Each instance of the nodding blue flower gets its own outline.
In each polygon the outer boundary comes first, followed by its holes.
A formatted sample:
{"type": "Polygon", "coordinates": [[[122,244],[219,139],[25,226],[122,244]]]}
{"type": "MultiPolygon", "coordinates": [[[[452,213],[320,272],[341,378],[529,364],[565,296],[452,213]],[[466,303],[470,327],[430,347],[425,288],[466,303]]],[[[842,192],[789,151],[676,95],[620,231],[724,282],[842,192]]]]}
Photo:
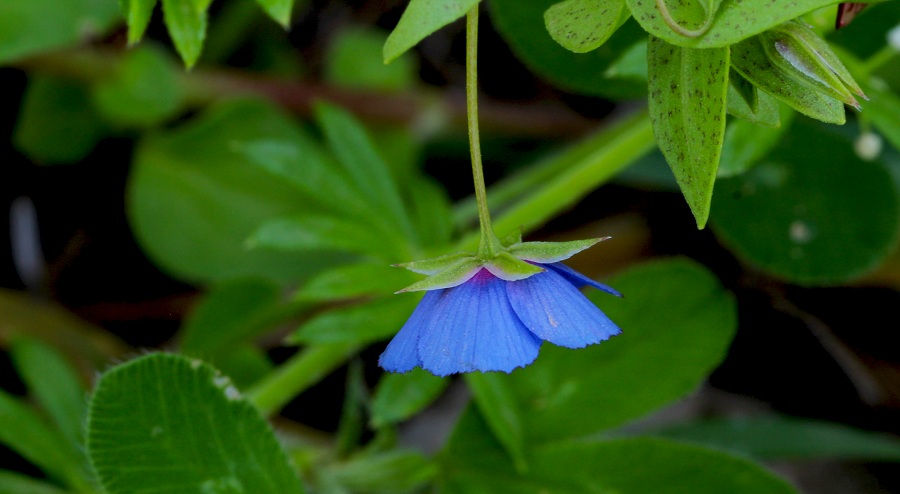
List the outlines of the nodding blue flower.
{"type": "Polygon", "coordinates": [[[387,371],[402,373],[420,367],[438,376],[475,371],[497,371],[508,372],[531,364],[536,358],[543,341],[569,348],[580,348],[601,342],[622,331],[579,290],[585,286],[591,286],[620,297],[620,293],[612,288],[597,282],[558,262],[544,264],[525,259],[543,270],[522,279],[507,280],[497,276],[497,270],[486,266],[478,266],[462,277],[464,281],[451,287],[431,290],[426,293],[409,319],[389,344],[379,360],[379,364],[387,371]]]}

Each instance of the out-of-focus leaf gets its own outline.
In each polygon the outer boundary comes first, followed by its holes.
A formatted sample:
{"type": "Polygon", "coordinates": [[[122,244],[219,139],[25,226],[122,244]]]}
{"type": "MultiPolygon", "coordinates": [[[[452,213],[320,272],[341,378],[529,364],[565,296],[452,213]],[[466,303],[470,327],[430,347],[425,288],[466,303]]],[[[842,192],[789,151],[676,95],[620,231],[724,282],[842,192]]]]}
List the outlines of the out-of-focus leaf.
{"type": "Polygon", "coordinates": [[[31,81],[26,91],[13,139],[17,148],[40,164],[65,164],[77,162],[89,154],[108,131],[90,104],[89,94],[86,88],[79,83],[46,77],[35,77],[31,81]]]}
{"type": "Polygon", "coordinates": [[[576,53],[584,53],[595,49],[602,45],[630,16],[630,12],[625,4],[625,0],[566,0],[552,6],[545,11],[544,18],[547,30],[552,38],[565,48],[576,53]]]}
{"type": "Polygon", "coordinates": [[[630,79],[646,82],[648,78],[648,73],[647,52],[648,44],[647,40],[642,40],[635,43],[621,54],[609,67],[605,73],[606,76],[611,78],[630,79]]]}
{"type": "Polygon", "coordinates": [[[223,373],[227,372],[236,386],[243,388],[254,385],[274,371],[275,366],[264,349],[257,346],[253,343],[240,343],[220,352],[214,358],[216,365],[223,373]]]}
{"type": "Polygon", "coordinates": [[[85,390],[75,370],[60,354],[51,347],[37,340],[25,338],[21,338],[14,341],[11,351],[11,356],[20,376],[25,383],[29,392],[52,420],[61,433],[67,438],[70,446],[77,448],[83,443],[82,430],[86,407],[86,395],[85,390]]]}
{"type": "Polygon", "coordinates": [[[718,170],[718,177],[722,178],[737,175],[746,171],[753,166],[771,150],[790,127],[794,112],[785,106],[776,104],[776,115],[781,107],[778,127],[764,127],[745,120],[735,120],[729,123],[726,130],[722,153],[718,170]]]}
{"type": "Polygon", "coordinates": [[[75,44],[88,36],[97,35],[105,32],[121,19],[116,0],[2,0],[0,4],[0,64],[6,64],[17,59],[75,44]]]}
{"type": "Polygon", "coordinates": [[[176,277],[194,282],[206,282],[241,276],[257,276],[280,281],[296,281],[333,265],[344,256],[334,253],[324,253],[313,258],[264,249],[246,250],[245,243],[248,236],[267,220],[298,211],[314,213],[322,209],[293,184],[262,169],[243,153],[236,151],[246,144],[266,139],[285,141],[308,139],[297,125],[273,107],[263,102],[242,100],[220,104],[211,108],[194,120],[173,130],[158,133],[141,144],[136,153],[127,196],[129,218],[136,236],[144,251],[164,270],[176,277]]]}
{"type": "Polygon", "coordinates": [[[415,60],[409,55],[399,57],[390,64],[385,64],[380,56],[387,37],[386,33],[372,28],[352,27],[343,30],[335,36],[326,59],[325,74],[326,79],[338,86],[393,92],[411,87],[418,78],[415,60]]]}
{"type": "Polygon", "coordinates": [[[452,206],[445,189],[433,180],[426,177],[419,177],[408,187],[411,215],[415,230],[420,243],[424,246],[441,245],[447,244],[451,239],[454,231],[452,206]]]}
{"type": "Polygon", "coordinates": [[[537,361],[530,366],[503,377],[513,389],[523,408],[523,429],[528,436],[527,445],[584,436],[626,423],[675,400],[694,390],[718,364],[724,356],[736,328],[735,300],[722,287],[712,273],[696,263],[682,259],[669,259],[637,266],[610,281],[610,285],[621,291],[625,298],[619,299],[598,291],[589,292],[589,297],[623,330],[622,334],[600,344],[576,351],[545,344],[537,361]]]}
{"type": "MultiPolygon", "coordinates": [[[[770,8],[758,2],[738,0],[722,0],[711,26],[705,33],[696,37],[687,37],[678,33],[668,26],[659,13],[656,2],[645,0],[627,0],[629,8],[642,27],[652,35],[673,44],[687,47],[700,48],[724,47],[745,39],[819,8],[835,3],[834,0],[795,0],[770,8]]],[[[698,29],[706,20],[706,12],[702,6],[703,2],[695,0],[689,1],[664,0],[673,19],[685,29],[698,29]]]]}
{"type": "Polygon", "coordinates": [[[492,21],[515,53],[530,69],[555,85],[566,90],[584,94],[620,98],[632,98],[644,95],[646,89],[630,80],[612,79],[606,75],[607,69],[626,49],[644,37],[644,33],[634,21],[626,22],[599,48],[585,54],[574,53],[562,47],[550,37],[544,24],[543,13],[559,0],[493,0],[489,2],[492,21]]]}
{"type": "Polygon", "coordinates": [[[288,28],[290,24],[292,7],[293,9],[294,0],[256,0],[259,4],[267,13],[270,17],[286,28],[288,28]]]}
{"type": "Polygon", "coordinates": [[[900,97],[893,93],[882,88],[871,87],[867,85],[864,89],[871,99],[865,105],[865,110],[868,117],[872,123],[878,130],[896,149],[900,149],[900,97]]]}
{"type": "Polygon", "coordinates": [[[37,480],[31,477],[14,472],[4,470],[0,470],[0,484],[4,494],[66,494],[66,492],[58,487],[43,481],[37,480]]]}
{"type": "Polygon", "coordinates": [[[725,101],[728,83],[729,49],[695,49],[676,46],[651,36],[648,47],[649,79],[649,109],[656,139],[679,184],[681,190],[695,218],[698,228],[704,228],[708,217],[710,204],[725,131],[725,101]]]}
{"type": "Polygon", "coordinates": [[[187,68],[191,68],[196,62],[202,52],[203,44],[206,35],[207,21],[207,14],[205,8],[201,9],[195,4],[194,0],[161,0],[165,23],[176,49],[187,68]]]}
{"type": "Polygon", "coordinates": [[[494,373],[471,373],[466,376],[466,381],[473,394],[475,402],[490,430],[502,445],[511,458],[518,472],[523,473],[528,470],[528,466],[525,454],[525,432],[523,428],[523,419],[521,410],[514,394],[501,375],[494,373]]]}
{"type": "Polygon", "coordinates": [[[320,474],[328,476],[331,480],[355,493],[366,494],[402,494],[419,492],[437,473],[437,467],[420,453],[400,450],[394,450],[384,453],[360,456],[343,463],[338,463],[327,468],[320,474]]]}
{"type": "Polygon", "coordinates": [[[39,417],[37,413],[4,391],[0,389],[0,425],[0,444],[5,444],[8,448],[17,453],[52,477],[62,481],[73,487],[84,487],[88,484],[85,473],[82,468],[83,460],[75,447],[67,443],[66,437],[50,427],[39,417]]]}
{"type": "Polygon", "coordinates": [[[245,278],[226,281],[213,286],[206,295],[187,317],[181,329],[181,351],[186,354],[210,360],[215,360],[215,356],[221,351],[249,339],[259,331],[258,327],[268,313],[279,303],[280,289],[278,285],[268,280],[251,278],[245,278]]]}
{"type": "Polygon", "coordinates": [[[157,0],[119,0],[122,13],[125,17],[128,28],[128,42],[131,46],[141,40],[151,19],[157,0]]]}
{"type": "Polygon", "coordinates": [[[849,139],[814,126],[807,121],[797,120],[776,148],[763,162],[739,177],[720,181],[713,208],[713,228],[724,243],[744,260],[782,278],[805,285],[824,285],[847,282],[876,267],[896,246],[900,225],[900,207],[897,190],[884,163],[880,161],[863,161],[854,152],[849,139]]]}
{"type": "Polygon", "coordinates": [[[462,17],[472,8],[478,4],[480,0],[411,0],[397,25],[391,33],[384,45],[383,52],[383,58],[385,63],[391,62],[429,35],[448,24],[462,17]]]}
{"type": "Polygon", "coordinates": [[[441,457],[441,491],[448,494],[484,492],[501,492],[507,494],[550,492],[562,494],[582,494],[588,492],[607,492],[621,494],[673,493],[712,494],[796,494],[796,489],[751,461],[697,446],[677,443],[660,439],[642,438],[596,441],[562,441],[537,447],[529,455],[529,471],[519,475],[490,432],[486,423],[474,407],[470,407],[462,417],[441,457]]]}
{"type": "MultiPolygon", "coordinates": [[[[729,84],[728,91],[726,98],[726,109],[728,113],[736,117],[754,124],[771,128],[777,128],[781,125],[780,118],[778,101],[764,92],[759,90],[754,86],[752,88],[757,102],[755,110],[751,108],[744,98],[732,84],[729,84]]],[[[732,74],[746,81],[740,74],[732,70],[732,74]]]]}
{"type": "Polygon", "coordinates": [[[252,492],[262,494],[291,494],[305,491],[267,423],[225,376],[201,361],[170,354],[149,354],[116,367],[101,375],[91,402],[88,423],[88,451],[102,487],[110,494],[134,494],[148,491],[161,492],[252,492]]]}
{"type": "Polygon", "coordinates": [[[318,301],[336,300],[375,295],[389,295],[416,281],[417,277],[409,271],[381,263],[360,263],[341,266],[325,271],[309,280],[296,294],[298,300],[318,301]]]}
{"type": "Polygon", "coordinates": [[[372,230],[368,225],[327,216],[302,214],[272,219],[265,222],[249,237],[247,243],[248,247],[294,252],[298,254],[320,251],[335,251],[366,255],[378,256],[386,261],[394,258],[403,244],[394,239],[385,237],[379,232],[372,230]]]}
{"type": "Polygon", "coordinates": [[[383,375],[376,388],[372,403],[371,420],[373,426],[377,428],[381,426],[406,420],[421,411],[441,395],[451,381],[447,378],[439,377],[421,369],[417,368],[405,374],[388,373],[383,375]]]}
{"type": "Polygon", "coordinates": [[[93,100],[98,110],[104,117],[114,123],[125,126],[147,127],[159,124],[175,115],[180,108],[181,98],[173,65],[163,52],[150,45],[146,45],[129,52],[113,76],[105,79],[94,87],[93,100]]]}
{"type": "Polygon", "coordinates": [[[766,55],[758,38],[754,37],[731,46],[731,55],[732,67],[759,89],[778,99],[804,114],[827,123],[841,124],[845,123],[845,116],[843,103],[811,89],[789,77],[771,64],[766,55]]]}
{"type": "Polygon", "coordinates": [[[287,340],[292,343],[314,343],[318,344],[347,343],[365,344],[384,339],[396,333],[403,325],[414,309],[419,297],[404,295],[390,295],[367,303],[341,307],[324,312],[303,323],[287,340]]]}
{"type": "Polygon", "coordinates": [[[695,443],[765,460],[830,459],[865,461],[900,461],[900,439],[887,435],[856,429],[842,424],[775,416],[764,416],[729,419],[720,419],[677,425],[651,432],[652,434],[681,441],[695,443]]]}

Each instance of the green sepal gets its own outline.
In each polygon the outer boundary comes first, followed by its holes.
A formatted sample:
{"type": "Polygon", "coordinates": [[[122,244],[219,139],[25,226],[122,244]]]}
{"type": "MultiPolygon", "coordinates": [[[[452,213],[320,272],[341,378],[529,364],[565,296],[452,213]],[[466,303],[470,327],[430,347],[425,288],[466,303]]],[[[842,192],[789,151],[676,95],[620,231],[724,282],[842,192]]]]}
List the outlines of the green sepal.
{"type": "Polygon", "coordinates": [[[506,281],[515,281],[522,280],[544,271],[544,269],[524,261],[512,255],[508,252],[501,252],[492,259],[484,263],[484,267],[492,274],[497,277],[506,281]]]}
{"type": "Polygon", "coordinates": [[[442,270],[395,293],[442,289],[454,287],[463,284],[474,276],[483,266],[483,262],[472,257],[464,257],[442,270]]]}
{"type": "Polygon", "coordinates": [[[432,275],[440,272],[448,268],[452,265],[463,259],[475,257],[471,253],[460,252],[444,255],[433,258],[392,265],[402,268],[421,274],[432,275]]]}
{"type": "Polygon", "coordinates": [[[858,86],[844,67],[824,41],[820,40],[810,29],[797,22],[789,22],[758,36],[763,48],[772,65],[792,79],[810,88],[859,110],[859,104],[851,91],[863,96],[858,86]]]}
{"type": "Polygon", "coordinates": [[[508,248],[516,244],[522,243],[522,228],[520,227],[510,233],[500,240],[502,246],[508,248]]]}
{"type": "Polygon", "coordinates": [[[523,260],[546,264],[558,262],[569,258],[577,253],[589,248],[599,243],[612,237],[608,237],[595,238],[563,242],[526,242],[513,245],[509,247],[509,253],[518,258],[523,260]]]}

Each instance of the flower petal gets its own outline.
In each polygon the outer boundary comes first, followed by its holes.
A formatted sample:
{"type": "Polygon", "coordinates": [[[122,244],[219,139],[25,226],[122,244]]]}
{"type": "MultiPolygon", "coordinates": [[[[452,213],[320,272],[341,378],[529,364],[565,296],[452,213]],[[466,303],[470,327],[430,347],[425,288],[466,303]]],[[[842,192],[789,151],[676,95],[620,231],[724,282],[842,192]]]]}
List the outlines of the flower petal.
{"type": "Polygon", "coordinates": [[[439,300],[433,309],[435,316],[429,319],[426,327],[421,328],[418,344],[418,352],[423,368],[439,376],[472,371],[509,371],[530,364],[537,357],[541,341],[524,327],[510,305],[506,292],[506,283],[483,270],[465,284],[442,291],[439,300]]]}
{"type": "Polygon", "coordinates": [[[544,264],[544,266],[551,268],[576,287],[580,289],[586,286],[590,286],[606,292],[618,297],[624,296],[617,290],[604,284],[598,282],[584,275],[562,263],[544,264]]]}
{"type": "Polygon", "coordinates": [[[427,326],[428,322],[436,313],[434,308],[443,290],[436,290],[427,292],[402,328],[393,338],[379,358],[379,365],[384,369],[390,372],[406,373],[417,366],[421,366],[421,361],[418,356],[417,347],[422,329],[427,326]]]}
{"type": "Polygon", "coordinates": [[[510,303],[523,324],[537,336],[554,344],[570,348],[580,348],[603,341],[621,332],[617,326],[591,302],[568,280],[552,269],[523,280],[506,283],[510,303]]]}

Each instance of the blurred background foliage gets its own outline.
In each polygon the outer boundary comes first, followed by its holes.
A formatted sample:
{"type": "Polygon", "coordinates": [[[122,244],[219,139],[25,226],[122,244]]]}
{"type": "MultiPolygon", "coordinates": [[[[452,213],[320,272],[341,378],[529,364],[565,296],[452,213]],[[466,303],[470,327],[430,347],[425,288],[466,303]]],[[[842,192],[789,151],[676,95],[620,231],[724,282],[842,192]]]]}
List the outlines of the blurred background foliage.
{"type": "Polygon", "coordinates": [[[514,372],[440,379],[422,372],[385,376],[376,358],[416,305],[415,294],[392,295],[418,278],[392,265],[472,246],[475,216],[465,126],[464,26],[454,21],[386,65],[381,50],[407,4],[390,0],[329,1],[221,0],[179,11],[182,1],[123,1],[131,32],[116,0],[0,0],[0,134],[0,195],[6,209],[0,305],[0,493],[121,492],[255,492],[391,493],[400,492],[581,492],[900,493],[895,462],[900,461],[900,355],[892,342],[900,296],[900,54],[885,38],[900,21],[900,1],[872,4],[835,32],[835,4],[805,13],[804,20],[827,39],[870,98],[843,126],[822,124],[762,95],[759,112],[729,108],[729,116],[708,227],[700,231],[661,153],[655,148],[647,112],[647,35],[636,20],[628,19],[598,49],[576,54],[554,42],[543,19],[554,0],[491,0],[482,5],[479,76],[485,169],[499,236],[522,226],[527,240],[560,240],[611,235],[613,239],[572,259],[572,266],[621,290],[624,301],[592,298],[625,332],[605,344],[576,352],[546,345],[534,366],[514,372]]]}

